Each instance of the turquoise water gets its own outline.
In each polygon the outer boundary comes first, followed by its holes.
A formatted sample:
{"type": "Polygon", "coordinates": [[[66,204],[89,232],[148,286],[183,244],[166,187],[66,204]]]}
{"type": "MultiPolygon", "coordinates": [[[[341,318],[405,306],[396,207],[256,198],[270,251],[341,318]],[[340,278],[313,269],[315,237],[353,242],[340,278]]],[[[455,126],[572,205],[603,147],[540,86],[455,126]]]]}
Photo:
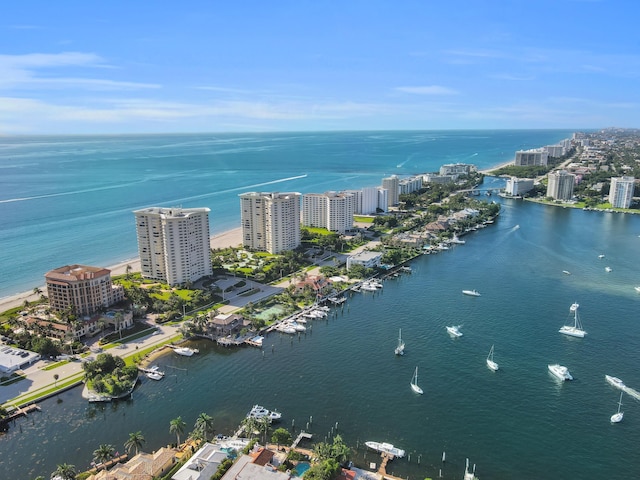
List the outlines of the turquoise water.
{"type": "Polygon", "coordinates": [[[239,226],[240,212],[238,194],[249,191],[297,191],[302,193],[380,185],[382,177],[392,174],[405,175],[437,170],[444,163],[465,162],[487,167],[511,160],[516,150],[543,146],[571,136],[571,131],[551,130],[527,131],[454,131],[210,134],[0,137],[0,298],[30,290],[44,283],[43,275],[53,268],[74,263],[109,266],[138,257],[133,210],[150,206],[210,207],[211,234],[216,234],[239,226]]]}
{"type": "Polygon", "coordinates": [[[310,464],[307,462],[299,462],[296,466],[295,468],[299,477],[302,477],[305,472],[310,468],[310,464]]]}
{"type": "Polygon", "coordinates": [[[640,402],[625,394],[623,423],[611,425],[608,418],[616,411],[619,392],[605,382],[604,374],[617,376],[640,391],[640,325],[637,318],[640,296],[632,288],[639,284],[640,217],[542,206],[522,201],[494,199],[504,206],[495,225],[465,236],[466,243],[436,255],[425,255],[412,262],[412,273],[385,282],[383,290],[374,294],[355,294],[325,320],[307,324],[308,332],[295,337],[274,333],[264,339],[264,348],[222,349],[209,342],[196,342],[201,354],[188,358],[170,354],[156,362],[167,374],[162,382],[142,381],[130,401],[100,406],[81,400],[79,388],[42,403],[42,412],[18,421],[0,441],[3,456],[0,478],[32,479],[39,474],[47,477],[61,461],[86,468],[97,445],[108,442],[121,449],[130,432],[143,431],[148,452],[172,441],[168,423],[181,414],[190,432],[200,412],[211,414],[217,433],[230,434],[254,403],[283,412],[282,426],[298,433],[302,428],[314,434],[313,441],[329,441],[337,431],[354,450],[355,464],[366,467],[380,458],[363,447],[366,440],[386,441],[406,450],[407,457],[390,462],[388,472],[413,480],[430,478],[461,479],[466,457],[476,464],[480,479],[635,479],[640,457],[640,402]],[[573,302],[579,302],[582,323],[588,334],[583,340],[558,334],[573,302]],[[560,385],[546,370],[549,363],[566,364],[576,380],[560,385]],[[417,365],[424,396],[413,395],[408,384],[417,365]],[[492,373],[484,362],[492,344],[501,370],[492,373]],[[394,356],[399,327],[407,346],[405,356],[394,356]],[[444,326],[462,324],[463,337],[451,339],[444,326]],[[477,289],[481,297],[464,296],[462,289],[477,289]],[[447,463],[440,462],[445,450],[447,463]]]}

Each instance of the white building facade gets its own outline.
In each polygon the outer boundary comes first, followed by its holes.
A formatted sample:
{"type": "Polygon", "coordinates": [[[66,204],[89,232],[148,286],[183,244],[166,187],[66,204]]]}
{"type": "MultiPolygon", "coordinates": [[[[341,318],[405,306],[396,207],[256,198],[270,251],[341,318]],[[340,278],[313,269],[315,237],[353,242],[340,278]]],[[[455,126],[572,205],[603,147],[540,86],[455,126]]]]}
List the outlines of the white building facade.
{"type": "Polygon", "coordinates": [[[575,175],[569,173],[566,171],[562,170],[549,173],[548,178],[547,192],[545,196],[558,200],[570,200],[573,196],[573,192],[575,181],[575,175]]]}
{"type": "Polygon", "coordinates": [[[353,218],[355,211],[356,197],[353,193],[339,192],[326,192],[323,194],[305,194],[302,198],[302,224],[305,226],[325,228],[330,231],[338,232],[343,234],[353,228],[353,218]]]}
{"type": "Polygon", "coordinates": [[[546,166],[547,164],[549,154],[544,148],[534,149],[522,151],[516,151],[515,166],[526,166],[539,165],[546,166]]]}
{"type": "Polygon", "coordinates": [[[258,251],[264,251],[274,254],[297,248],[301,243],[300,220],[300,193],[294,192],[283,193],[277,192],[249,192],[240,195],[241,211],[241,222],[243,245],[246,248],[258,251]]]}
{"type": "Polygon", "coordinates": [[[387,208],[391,206],[397,205],[399,201],[399,183],[400,181],[398,175],[391,175],[390,177],[386,177],[382,179],[382,187],[388,191],[387,208]]]}
{"type": "Polygon", "coordinates": [[[505,194],[514,196],[521,195],[533,189],[534,185],[534,179],[526,179],[514,177],[513,176],[507,179],[505,187],[505,194]]]}
{"type": "Polygon", "coordinates": [[[611,182],[609,196],[609,203],[615,208],[629,208],[633,197],[635,180],[634,177],[626,176],[621,177],[612,177],[611,182]]]}
{"type": "Polygon", "coordinates": [[[213,273],[210,255],[210,245],[209,208],[170,208],[153,207],[135,211],[138,245],[142,277],[165,282],[172,286],[196,281],[213,273]]]}

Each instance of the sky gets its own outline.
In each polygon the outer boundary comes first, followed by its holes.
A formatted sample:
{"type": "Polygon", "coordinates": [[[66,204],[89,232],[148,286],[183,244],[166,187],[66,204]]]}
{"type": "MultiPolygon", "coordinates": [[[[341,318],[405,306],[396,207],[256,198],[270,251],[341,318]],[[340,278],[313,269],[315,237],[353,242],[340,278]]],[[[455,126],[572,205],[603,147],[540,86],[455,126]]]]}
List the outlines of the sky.
{"type": "Polygon", "coordinates": [[[371,130],[513,129],[547,128],[580,129],[640,126],[640,37],[637,24],[640,6],[635,0],[293,0],[182,0],[112,0],[105,2],[66,0],[3,1],[0,17],[0,135],[371,130]]]}

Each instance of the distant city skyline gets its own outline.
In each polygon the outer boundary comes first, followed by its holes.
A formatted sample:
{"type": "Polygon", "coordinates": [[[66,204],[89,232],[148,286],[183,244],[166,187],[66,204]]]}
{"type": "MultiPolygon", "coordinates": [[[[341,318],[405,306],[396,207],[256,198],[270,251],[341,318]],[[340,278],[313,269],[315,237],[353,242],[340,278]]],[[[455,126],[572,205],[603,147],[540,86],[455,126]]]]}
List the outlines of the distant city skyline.
{"type": "Polygon", "coordinates": [[[417,1],[280,2],[210,2],[195,0],[183,4],[112,1],[104,3],[34,1],[5,3],[0,21],[0,135],[27,134],[79,134],[373,130],[503,129],[638,127],[640,59],[635,21],[628,2],[617,0],[472,1],[432,2],[417,1]]]}

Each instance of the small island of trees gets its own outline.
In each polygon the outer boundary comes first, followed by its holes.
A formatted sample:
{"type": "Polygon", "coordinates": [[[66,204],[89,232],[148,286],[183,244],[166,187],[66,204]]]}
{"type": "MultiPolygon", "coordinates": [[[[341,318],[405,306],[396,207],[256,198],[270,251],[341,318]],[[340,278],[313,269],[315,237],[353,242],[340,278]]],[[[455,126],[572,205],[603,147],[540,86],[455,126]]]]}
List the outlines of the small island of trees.
{"type": "Polygon", "coordinates": [[[122,358],[106,353],[99,353],[94,361],[88,361],[83,363],[84,377],[87,389],[100,395],[106,396],[117,397],[131,391],[137,380],[138,376],[138,371],[136,366],[127,366],[122,358]]]}

